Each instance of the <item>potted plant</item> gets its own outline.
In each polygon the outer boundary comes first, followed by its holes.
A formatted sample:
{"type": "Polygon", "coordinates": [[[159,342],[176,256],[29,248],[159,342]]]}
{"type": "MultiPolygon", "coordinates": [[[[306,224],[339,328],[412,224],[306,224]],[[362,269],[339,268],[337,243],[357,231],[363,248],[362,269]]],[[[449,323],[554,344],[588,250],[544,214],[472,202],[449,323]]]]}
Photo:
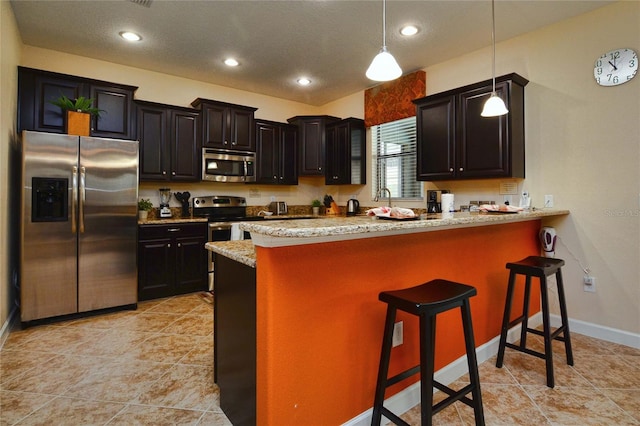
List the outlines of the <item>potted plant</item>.
{"type": "Polygon", "coordinates": [[[146,199],[142,198],[138,201],[139,219],[145,221],[146,220],[148,215],[148,212],[151,211],[153,206],[149,199],[146,199]]]}
{"type": "Polygon", "coordinates": [[[319,214],[319,210],[322,205],[322,202],[318,199],[314,199],[311,204],[312,206],[313,215],[316,216],[320,215],[319,214]]]}
{"type": "Polygon", "coordinates": [[[72,100],[62,94],[60,97],[50,102],[61,108],[62,111],[66,113],[65,127],[68,134],[83,136],[88,136],[90,133],[90,116],[99,117],[102,110],[92,106],[94,99],[86,98],[81,96],[74,100],[72,100]]]}

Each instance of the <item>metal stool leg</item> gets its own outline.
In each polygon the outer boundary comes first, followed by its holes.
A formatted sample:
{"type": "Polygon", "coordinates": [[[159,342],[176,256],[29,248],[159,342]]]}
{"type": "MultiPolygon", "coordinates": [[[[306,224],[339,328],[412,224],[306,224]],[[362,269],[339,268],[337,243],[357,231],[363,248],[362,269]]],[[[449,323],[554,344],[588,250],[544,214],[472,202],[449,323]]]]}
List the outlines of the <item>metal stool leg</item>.
{"type": "Polygon", "coordinates": [[[380,361],[374,401],[372,420],[371,425],[380,425],[382,414],[382,408],[384,401],[384,397],[385,393],[392,346],[393,332],[394,325],[396,314],[396,308],[389,306],[387,309],[380,361]]]}

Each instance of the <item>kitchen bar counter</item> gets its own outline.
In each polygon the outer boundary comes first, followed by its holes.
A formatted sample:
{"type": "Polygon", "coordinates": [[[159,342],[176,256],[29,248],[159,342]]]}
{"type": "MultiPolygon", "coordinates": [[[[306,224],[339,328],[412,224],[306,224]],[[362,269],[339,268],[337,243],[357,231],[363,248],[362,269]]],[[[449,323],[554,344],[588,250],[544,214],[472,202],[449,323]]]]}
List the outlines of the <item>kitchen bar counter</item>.
{"type": "MultiPolygon", "coordinates": [[[[377,299],[380,292],[406,288],[438,278],[474,285],[478,293],[471,301],[476,346],[488,345],[485,352],[497,347],[508,278],[505,263],[540,253],[538,234],[544,218],[561,220],[569,211],[544,209],[525,213],[499,215],[456,213],[453,217],[407,221],[374,220],[368,217],[328,217],[306,220],[243,222],[240,227],[251,232],[252,241],[208,243],[207,248],[216,253],[216,352],[221,406],[231,420],[235,413],[252,413],[253,419],[246,422],[239,418],[233,424],[366,424],[373,399],[386,306],[377,299]],[[241,388],[235,375],[250,370],[245,388],[241,388]],[[238,338],[247,355],[244,364],[238,360],[238,338]]],[[[437,332],[436,371],[453,364],[465,353],[459,312],[451,311],[438,318],[437,332]]],[[[404,343],[395,349],[390,371],[400,371],[415,365],[419,353],[417,321],[399,312],[398,321],[404,321],[404,343]]],[[[411,398],[409,388],[418,378],[412,378],[389,389],[387,397],[404,391],[402,398],[411,398]]],[[[531,315],[539,310],[539,291],[532,289],[531,315]]]]}

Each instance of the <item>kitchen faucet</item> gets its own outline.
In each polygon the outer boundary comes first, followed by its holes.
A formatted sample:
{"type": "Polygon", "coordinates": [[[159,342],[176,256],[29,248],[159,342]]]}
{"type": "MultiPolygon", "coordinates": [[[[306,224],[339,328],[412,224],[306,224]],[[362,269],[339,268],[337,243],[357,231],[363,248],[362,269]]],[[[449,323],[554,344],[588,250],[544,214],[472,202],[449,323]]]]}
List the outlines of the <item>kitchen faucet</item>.
{"type": "Polygon", "coordinates": [[[379,197],[383,194],[382,193],[386,191],[388,194],[388,206],[391,207],[391,193],[389,189],[385,187],[380,189],[376,192],[376,197],[375,195],[374,201],[377,202],[379,201],[379,197]]]}

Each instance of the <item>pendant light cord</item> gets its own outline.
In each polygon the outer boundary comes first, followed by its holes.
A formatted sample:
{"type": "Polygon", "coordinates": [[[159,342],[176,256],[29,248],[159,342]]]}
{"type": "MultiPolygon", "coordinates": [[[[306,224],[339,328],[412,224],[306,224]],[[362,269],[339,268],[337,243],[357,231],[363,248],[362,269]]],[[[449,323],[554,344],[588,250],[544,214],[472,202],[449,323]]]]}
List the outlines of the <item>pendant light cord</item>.
{"type": "Polygon", "coordinates": [[[492,41],[493,51],[492,72],[493,94],[495,94],[495,77],[496,71],[495,72],[496,65],[495,67],[496,57],[496,52],[495,29],[495,9],[494,5],[495,1],[493,0],[492,1],[492,41]]]}
{"type": "Polygon", "coordinates": [[[383,0],[383,50],[387,51],[386,50],[386,0],[383,0]]]}

